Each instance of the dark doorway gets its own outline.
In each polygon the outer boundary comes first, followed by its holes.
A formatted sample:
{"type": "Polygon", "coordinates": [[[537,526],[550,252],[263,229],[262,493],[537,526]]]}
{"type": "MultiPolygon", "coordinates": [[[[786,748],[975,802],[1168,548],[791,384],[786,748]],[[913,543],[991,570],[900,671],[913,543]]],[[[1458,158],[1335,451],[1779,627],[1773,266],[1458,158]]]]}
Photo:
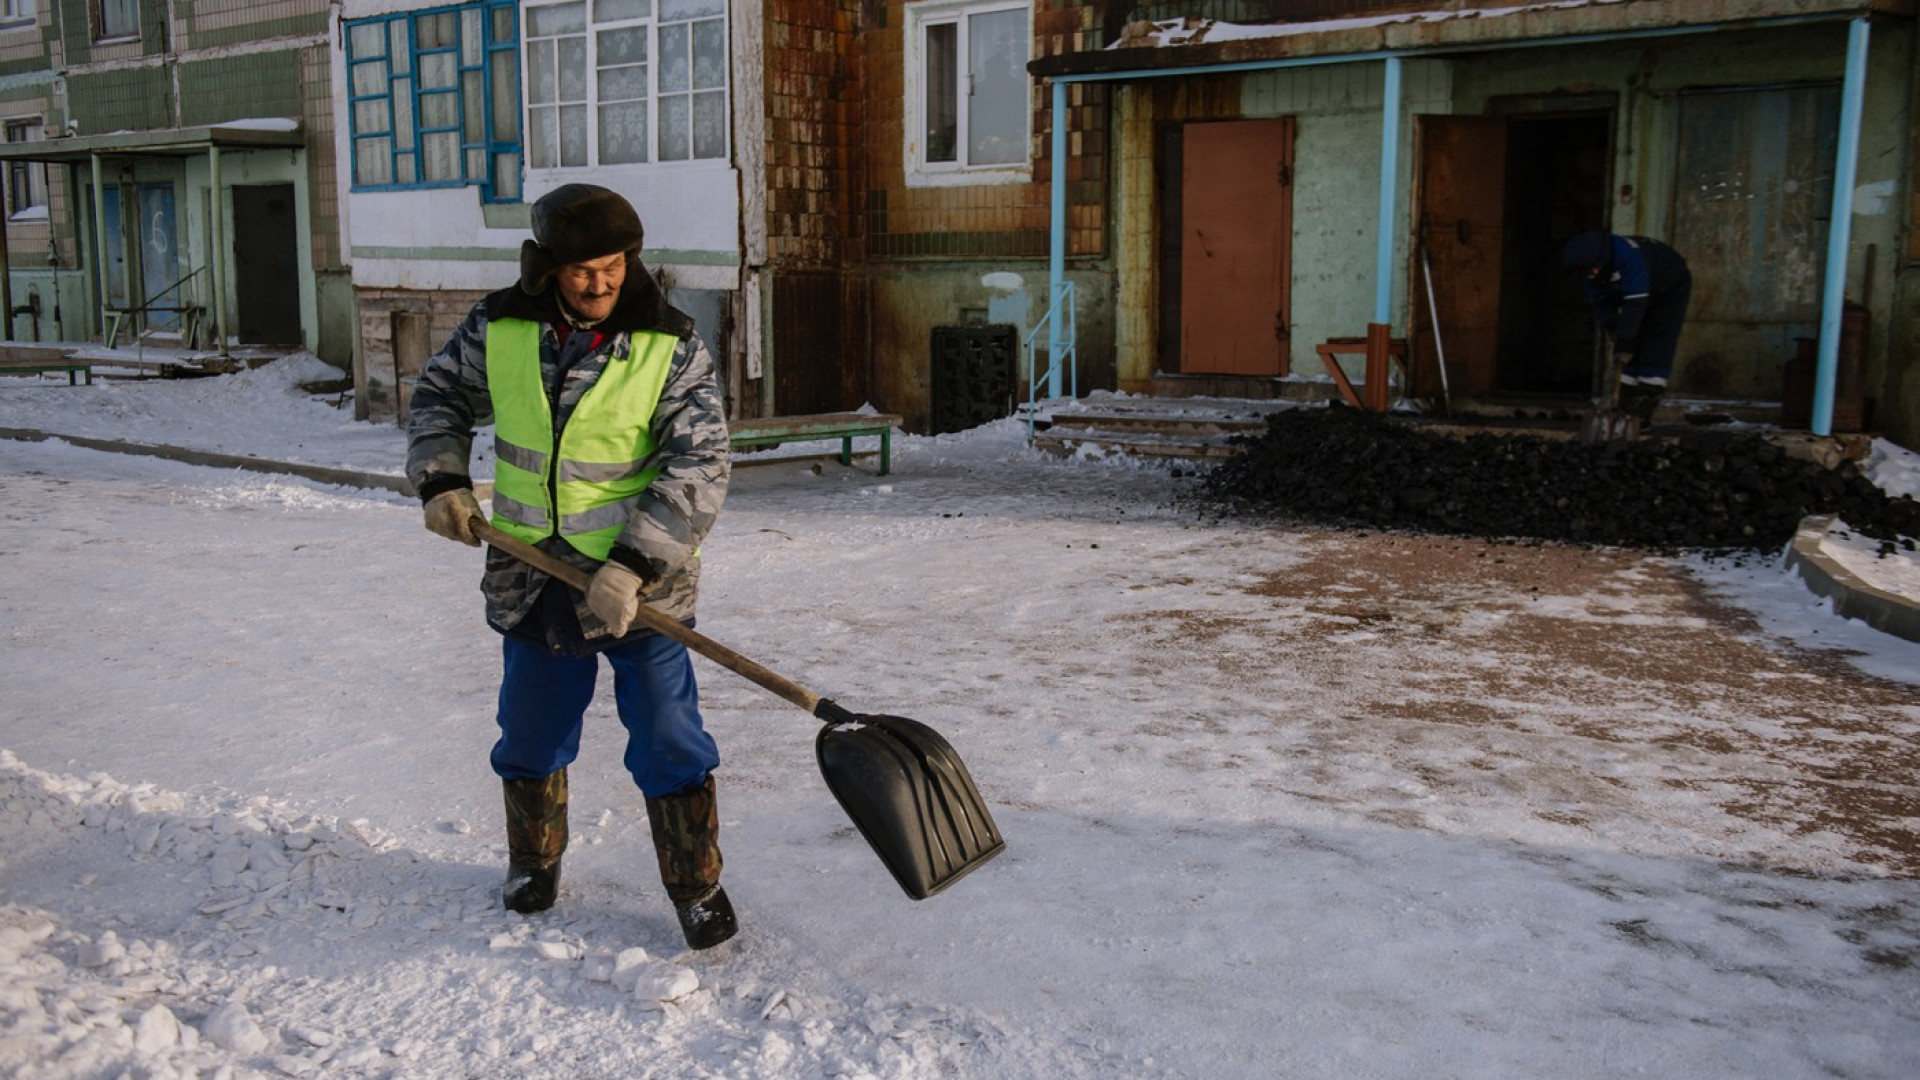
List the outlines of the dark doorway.
{"type": "Polygon", "coordinates": [[[1579,277],[1564,270],[1559,257],[1567,239],[1582,231],[1605,229],[1612,120],[1607,112],[1572,114],[1510,116],[1507,121],[1505,235],[1501,274],[1497,385],[1501,391],[1558,395],[1591,393],[1596,379],[1594,325],[1579,277]]]}
{"type": "Polygon", "coordinates": [[[302,344],[298,242],[293,185],[232,186],[236,315],[235,330],[240,342],[254,344],[302,344]]]}

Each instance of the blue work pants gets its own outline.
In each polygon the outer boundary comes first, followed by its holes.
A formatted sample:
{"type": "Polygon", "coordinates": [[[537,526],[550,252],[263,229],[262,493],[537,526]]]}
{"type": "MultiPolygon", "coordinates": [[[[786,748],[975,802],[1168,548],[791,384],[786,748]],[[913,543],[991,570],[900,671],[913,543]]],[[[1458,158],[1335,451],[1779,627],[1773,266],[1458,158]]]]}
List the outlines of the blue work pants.
{"type": "MultiPolygon", "coordinates": [[[[658,634],[646,634],[608,648],[603,653],[613,670],[616,707],[629,736],[623,764],[647,797],[671,796],[699,785],[720,762],[716,743],[703,728],[694,673],[686,647],[658,634]]],[[[503,672],[497,718],[501,736],[490,754],[494,772],[505,779],[539,779],[567,766],[577,757],[585,713],[594,695],[599,656],[556,655],[536,643],[503,634],[503,672]]]]}

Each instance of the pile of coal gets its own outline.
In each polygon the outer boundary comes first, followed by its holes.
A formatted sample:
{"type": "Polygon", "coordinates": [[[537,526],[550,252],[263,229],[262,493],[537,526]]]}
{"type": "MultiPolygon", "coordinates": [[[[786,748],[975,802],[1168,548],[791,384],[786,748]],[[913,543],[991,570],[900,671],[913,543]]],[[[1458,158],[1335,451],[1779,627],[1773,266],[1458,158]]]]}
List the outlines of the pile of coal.
{"type": "Polygon", "coordinates": [[[1791,538],[1803,517],[1835,513],[1858,533],[1882,541],[1882,550],[1912,550],[1920,531],[1920,503],[1909,497],[1890,498],[1848,462],[1831,469],[1792,455],[1751,430],[1689,429],[1672,438],[1646,438],[1624,445],[1604,446],[1521,433],[1461,432],[1337,407],[1274,412],[1265,435],[1246,441],[1245,453],[1210,472],[1203,488],[1225,510],[1279,511],[1309,519],[1497,538],[1530,538],[1582,544],[1656,548],[1777,549],[1791,538]]]}

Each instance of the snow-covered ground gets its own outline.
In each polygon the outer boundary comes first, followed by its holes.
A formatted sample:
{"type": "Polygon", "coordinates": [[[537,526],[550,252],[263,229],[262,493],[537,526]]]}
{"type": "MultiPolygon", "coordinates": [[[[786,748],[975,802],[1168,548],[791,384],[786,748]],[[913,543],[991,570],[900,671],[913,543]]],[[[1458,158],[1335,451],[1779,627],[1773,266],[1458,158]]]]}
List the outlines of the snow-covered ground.
{"type": "MultiPolygon", "coordinates": [[[[1009,841],[1006,853],[936,898],[907,901],[834,804],[812,761],[814,720],[702,660],[703,699],[725,759],[719,777],[727,879],[744,932],[721,950],[686,955],[655,874],[643,808],[623,773],[610,702],[596,703],[573,777],[574,836],[560,905],[529,920],[497,908],[503,854],[498,785],[486,767],[498,646],[479,618],[478,554],[425,533],[410,498],[33,441],[0,447],[0,1074],[23,1078],[346,1077],[1099,1078],[1122,1077],[1911,1077],[1920,1047],[1920,646],[1835,618],[1775,557],[1713,560],[1214,520],[1191,507],[1194,482],[1152,465],[1047,459],[1011,421],[941,438],[896,437],[894,476],[807,460],[742,468],[705,560],[702,631],[853,709],[912,715],[947,735],[969,764],[1009,841]]],[[[223,378],[69,387],[52,379],[0,381],[0,425],[394,472],[405,440],[294,390],[331,370],[297,359],[223,378]]],[[[1875,475],[1890,488],[1920,479],[1906,452],[1883,445],[1875,475]]]]}

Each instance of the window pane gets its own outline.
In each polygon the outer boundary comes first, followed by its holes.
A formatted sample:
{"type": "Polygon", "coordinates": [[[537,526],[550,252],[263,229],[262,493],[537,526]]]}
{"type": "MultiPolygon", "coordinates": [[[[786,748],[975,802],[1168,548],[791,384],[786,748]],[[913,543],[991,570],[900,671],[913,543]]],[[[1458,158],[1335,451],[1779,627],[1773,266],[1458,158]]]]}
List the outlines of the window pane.
{"type": "Polygon", "coordinates": [[[461,180],[461,153],[458,134],[451,132],[426,135],[423,140],[425,171],[425,179],[429,181],[461,180]]]}
{"type": "Polygon", "coordinates": [[[957,24],[934,24],[925,28],[925,153],[927,162],[954,162],[956,158],[958,130],[957,59],[957,24]]]}
{"type": "Polygon", "coordinates": [[[588,115],[585,106],[565,106],[560,109],[560,164],[564,167],[579,167],[588,165],[588,115]]]}
{"type": "Polygon", "coordinates": [[[603,67],[633,63],[644,63],[647,59],[647,27],[642,26],[598,32],[597,37],[597,63],[603,67]]]}
{"type": "Polygon", "coordinates": [[[353,132],[357,135],[385,134],[389,132],[389,103],[386,98],[357,102],[353,107],[353,132]]]}
{"type": "Polygon", "coordinates": [[[137,0],[101,0],[101,37],[129,35],[137,33],[139,28],[137,0]]]}
{"type": "Polygon", "coordinates": [[[510,201],[519,199],[521,195],[520,180],[520,162],[519,155],[511,153],[494,155],[494,170],[493,183],[495,199],[510,201]]]}
{"type": "Polygon", "coordinates": [[[461,66],[477,66],[480,62],[482,50],[481,29],[481,15],[479,10],[470,8],[460,12],[461,22],[461,66]]]}
{"type": "Polygon", "coordinates": [[[515,12],[509,6],[492,9],[491,30],[491,40],[496,43],[514,42],[516,30],[515,12]]]}
{"type": "Polygon", "coordinates": [[[555,47],[552,41],[530,42],[527,47],[528,67],[528,104],[548,104],[555,101],[556,78],[555,73],[555,47]]]}
{"type": "Polygon", "coordinates": [[[721,158],[725,156],[728,122],[725,93],[711,91],[693,95],[693,157],[701,159],[721,158]]]}
{"type": "Polygon", "coordinates": [[[688,28],[684,24],[660,27],[659,90],[663,93],[687,90],[690,86],[690,73],[688,53],[688,28]]]}
{"type": "Polygon", "coordinates": [[[416,164],[416,154],[409,152],[394,155],[394,168],[393,183],[404,185],[416,184],[418,180],[416,164]]]}
{"type": "Polygon", "coordinates": [[[582,1],[555,5],[532,7],[527,8],[527,19],[528,35],[532,37],[551,36],[566,33],[582,33],[586,30],[585,5],[582,1]]]}
{"type": "Polygon", "coordinates": [[[665,22],[724,15],[726,10],[726,0],[660,0],[660,21],[665,22]]]}
{"type": "Polygon", "coordinates": [[[685,94],[672,97],[662,97],[659,102],[660,143],[659,160],[684,160],[689,157],[690,133],[689,98],[685,94]]]}
{"type": "Polygon", "coordinates": [[[644,102],[629,103],[601,106],[599,112],[599,160],[601,164],[639,163],[646,161],[646,119],[644,102]]]}
{"type": "Polygon", "coordinates": [[[419,59],[419,79],[423,89],[432,88],[451,87],[455,85],[457,78],[457,57],[452,53],[422,54],[419,59]]]}
{"type": "Polygon", "coordinates": [[[726,46],[723,22],[716,20],[709,20],[693,24],[692,30],[693,86],[696,90],[722,88],[726,85],[726,46]]]}
{"type": "Polygon", "coordinates": [[[493,90],[491,115],[492,139],[499,141],[515,141],[520,137],[516,95],[517,78],[514,53],[501,50],[491,55],[491,79],[493,90]]]}
{"type": "Polygon", "coordinates": [[[454,93],[422,93],[420,100],[421,115],[420,119],[422,128],[444,128],[457,127],[459,120],[458,97],[454,93]]]}
{"type": "Polygon", "coordinates": [[[476,70],[462,72],[462,141],[467,142],[480,142],[487,138],[483,127],[485,114],[482,72],[476,70]]]}
{"type": "Polygon", "coordinates": [[[386,24],[379,21],[369,21],[349,25],[348,30],[349,55],[353,60],[367,59],[385,55],[385,46],[386,24]]]}
{"type": "Polygon", "coordinates": [[[391,145],[386,138],[356,140],[355,183],[365,186],[383,186],[392,183],[391,145]]]}
{"type": "Polygon", "coordinates": [[[388,78],[387,65],[383,60],[375,62],[356,64],[352,67],[351,79],[353,96],[360,97],[375,95],[382,95],[388,92],[388,78]]]}
{"type": "Polygon", "coordinates": [[[415,129],[411,80],[402,79],[395,82],[396,90],[393,99],[393,112],[396,137],[396,148],[400,150],[412,150],[415,145],[414,139],[415,129]]]}
{"type": "Polygon", "coordinates": [[[585,36],[559,39],[558,48],[558,60],[559,100],[566,102],[584,102],[587,98],[587,72],[588,62],[585,36]]]}
{"type": "Polygon", "coordinates": [[[968,29],[970,86],[967,163],[974,165],[1024,162],[1030,114],[1029,80],[1024,68],[1028,58],[1026,13],[1022,9],[970,16],[968,29]]]}
{"type": "Polygon", "coordinates": [[[445,12],[415,17],[415,48],[420,51],[455,47],[458,42],[458,21],[456,12],[445,12]]]}
{"type": "Polygon", "coordinates": [[[647,95],[647,69],[645,65],[632,65],[618,68],[603,68],[598,74],[598,100],[605,102],[644,100],[647,95]]]}
{"type": "Polygon", "coordinates": [[[557,112],[551,107],[530,108],[528,115],[529,136],[526,149],[532,168],[552,168],[558,165],[557,112]]]}
{"type": "Polygon", "coordinates": [[[409,21],[405,18],[397,18],[388,22],[389,34],[388,52],[397,73],[408,73],[411,69],[411,59],[412,53],[408,31],[409,21]]]}
{"type": "Polygon", "coordinates": [[[596,22],[612,22],[631,19],[642,19],[650,17],[651,0],[593,0],[594,18],[596,22]]]}

